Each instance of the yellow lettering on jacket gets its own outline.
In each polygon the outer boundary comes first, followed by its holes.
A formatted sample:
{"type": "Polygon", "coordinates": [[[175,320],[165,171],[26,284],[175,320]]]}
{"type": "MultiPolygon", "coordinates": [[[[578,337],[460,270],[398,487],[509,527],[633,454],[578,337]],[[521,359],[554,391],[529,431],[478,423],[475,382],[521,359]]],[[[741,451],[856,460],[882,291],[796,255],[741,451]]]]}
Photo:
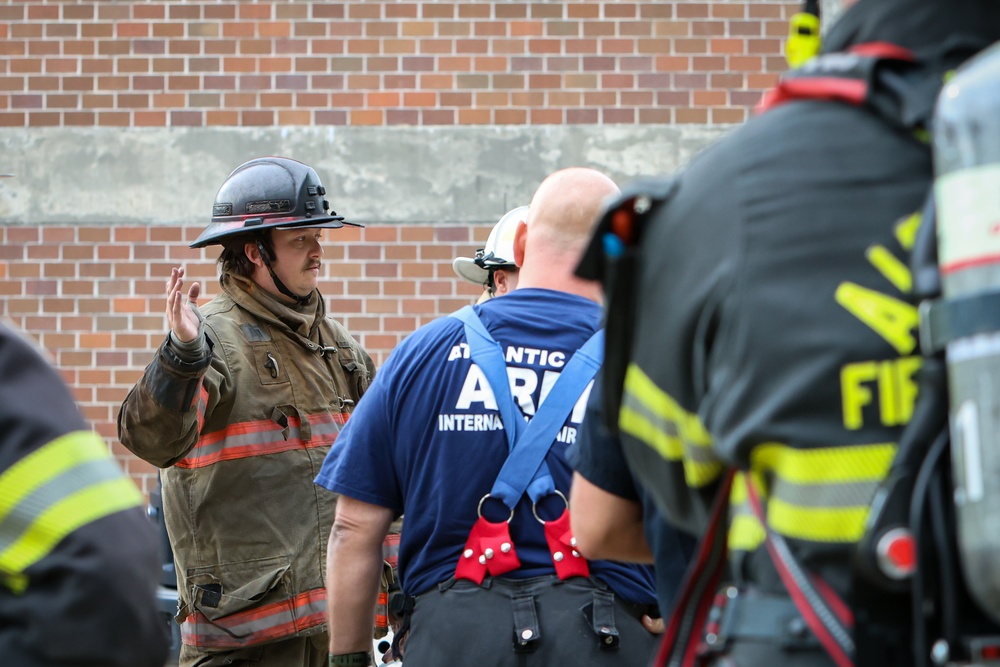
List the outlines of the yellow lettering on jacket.
{"type": "Polygon", "coordinates": [[[922,221],[922,213],[918,211],[905,218],[898,223],[894,229],[895,236],[902,247],[907,251],[911,251],[915,243],[916,236],[922,221]]]}
{"type": "Polygon", "coordinates": [[[922,361],[919,355],[890,360],[858,362],[843,366],[840,373],[843,423],[845,428],[852,430],[860,429],[864,424],[865,408],[876,405],[880,424],[884,426],[896,426],[905,424],[911,419],[917,392],[917,386],[914,376],[922,361]]]}
{"type": "Polygon", "coordinates": [[[914,330],[918,323],[918,313],[915,307],[901,300],[861,286],[851,282],[842,282],[837,289],[834,297],[838,303],[882,337],[902,355],[908,354],[915,349],[917,343],[914,330]]]}

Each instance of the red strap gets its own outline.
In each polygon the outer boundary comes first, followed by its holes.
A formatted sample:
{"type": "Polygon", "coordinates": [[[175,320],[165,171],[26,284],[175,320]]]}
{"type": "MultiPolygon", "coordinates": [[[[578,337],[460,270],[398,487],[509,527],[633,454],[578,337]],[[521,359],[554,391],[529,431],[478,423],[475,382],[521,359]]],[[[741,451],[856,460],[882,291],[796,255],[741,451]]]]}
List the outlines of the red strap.
{"type": "Polygon", "coordinates": [[[686,572],[683,584],[653,664],[657,667],[664,667],[677,657],[682,667],[690,667],[695,664],[700,640],[727,561],[727,529],[726,514],[735,469],[729,469],[721,484],[714,500],[705,534],[701,538],[695,558],[686,572]]]}
{"type": "Polygon", "coordinates": [[[560,517],[553,521],[543,522],[544,530],[557,575],[562,580],[576,576],[585,577],[589,576],[589,566],[587,560],[576,550],[576,542],[572,535],[570,524],[570,514],[567,507],[560,517]]]}
{"type": "Polygon", "coordinates": [[[493,576],[499,576],[521,567],[510,535],[508,522],[493,523],[480,516],[471,530],[455,570],[455,579],[467,579],[481,585],[487,572],[493,576]]]}
{"type": "MultiPolygon", "coordinates": [[[[867,80],[856,71],[852,77],[852,71],[831,72],[820,67],[803,67],[785,73],[778,85],[766,93],[756,108],[756,113],[762,113],[793,100],[820,100],[845,102],[861,106],[869,93],[867,80]]],[[[907,62],[915,62],[916,58],[914,53],[908,49],[888,42],[870,42],[851,46],[848,50],[850,54],[876,60],[893,60],[907,62]]],[[[836,55],[827,54],[818,58],[830,57],[835,59],[836,55]]]]}
{"type": "Polygon", "coordinates": [[[915,54],[910,50],[895,44],[888,42],[869,42],[850,46],[848,51],[855,54],[884,59],[899,60],[909,62],[916,62],[915,54]]]}
{"type": "Polygon", "coordinates": [[[840,667],[853,667],[854,642],[851,633],[853,621],[846,604],[842,602],[833,589],[825,585],[819,588],[814,586],[809,575],[799,566],[784,539],[769,527],[754,483],[749,474],[745,476],[748,498],[755,515],[765,529],[767,539],[766,546],[778,573],[801,615],[836,665],[840,667]]]}
{"type": "Polygon", "coordinates": [[[803,77],[784,80],[766,94],[756,109],[759,114],[782,104],[795,100],[804,99],[826,100],[831,101],[836,100],[843,101],[856,105],[861,105],[867,94],[867,84],[864,80],[829,77],[808,78],[803,77]]]}

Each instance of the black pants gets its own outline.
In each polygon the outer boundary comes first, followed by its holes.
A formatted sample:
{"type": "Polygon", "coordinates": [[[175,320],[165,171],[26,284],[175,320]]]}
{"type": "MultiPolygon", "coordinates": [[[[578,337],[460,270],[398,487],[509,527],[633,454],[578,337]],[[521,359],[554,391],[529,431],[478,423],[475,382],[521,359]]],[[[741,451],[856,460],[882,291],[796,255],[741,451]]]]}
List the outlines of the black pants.
{"type": "Polygon", "coordinates": [[[774,645],[755,641],[741,641],[737,640],[722,654],[717,655],[702,663],[706,667],[834,667],[834,661],[821,649],[817,649],[801,651],[790,651],[774,645]]]}
{"type": "Polygon", "coordinates": [[[416,599],[405,644],[404,663],[407,667],[551,667],[559,665],[582,667],[611,665],[644,666],[654,651],[656,638],[642,627],[637,610],[617,598],[603,583],[591,578],[573,578],[562,582],[555,575],[525,579],[487,578],[481,586],[468,581],[449,581],[416,599]]]}
{"type": "Polygon", "coordinates": [[[735,597],[730,599],[721,610],[721,619],[715,641],[702,643],[714,647],[699,664],[706,667],[834,667],[834,663],[805,623],[789,596],[766,594],[753,590],[743,590],[735,597]]]}

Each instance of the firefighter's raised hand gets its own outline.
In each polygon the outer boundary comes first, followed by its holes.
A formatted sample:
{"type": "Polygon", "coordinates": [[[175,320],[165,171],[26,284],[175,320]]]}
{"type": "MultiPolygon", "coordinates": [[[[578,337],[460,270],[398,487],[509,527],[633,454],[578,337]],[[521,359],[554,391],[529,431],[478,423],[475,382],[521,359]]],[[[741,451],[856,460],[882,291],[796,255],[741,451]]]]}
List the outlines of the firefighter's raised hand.
{"type": "Polygon", "coordinates": [[[201,290],[199,282],[192,283],[186,294],[182,290],[184,283],[184,267],[176,267],[171,269],[171,275],[167,283],[166,315],[169,329],[176,340],[183,343],[190,342],[197,337],[200,327],[200,319],[197,309],[197,301],[201,290]]]}

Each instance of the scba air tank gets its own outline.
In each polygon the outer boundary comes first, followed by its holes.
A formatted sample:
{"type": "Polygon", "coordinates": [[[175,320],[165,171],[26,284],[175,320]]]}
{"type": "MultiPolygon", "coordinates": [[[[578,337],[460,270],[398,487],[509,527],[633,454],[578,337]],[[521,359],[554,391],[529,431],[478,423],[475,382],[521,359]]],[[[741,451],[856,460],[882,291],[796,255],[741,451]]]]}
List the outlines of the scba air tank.
{"type": "Polygon", "coordinates": [[[972,595],[985,612],[1000,624],[1000,42],[964,64],[945,85],[938,99],[933,133],[939,257],[945,317],[951,334],[946,345],[957,535],[964,576],[972,595]]]}

